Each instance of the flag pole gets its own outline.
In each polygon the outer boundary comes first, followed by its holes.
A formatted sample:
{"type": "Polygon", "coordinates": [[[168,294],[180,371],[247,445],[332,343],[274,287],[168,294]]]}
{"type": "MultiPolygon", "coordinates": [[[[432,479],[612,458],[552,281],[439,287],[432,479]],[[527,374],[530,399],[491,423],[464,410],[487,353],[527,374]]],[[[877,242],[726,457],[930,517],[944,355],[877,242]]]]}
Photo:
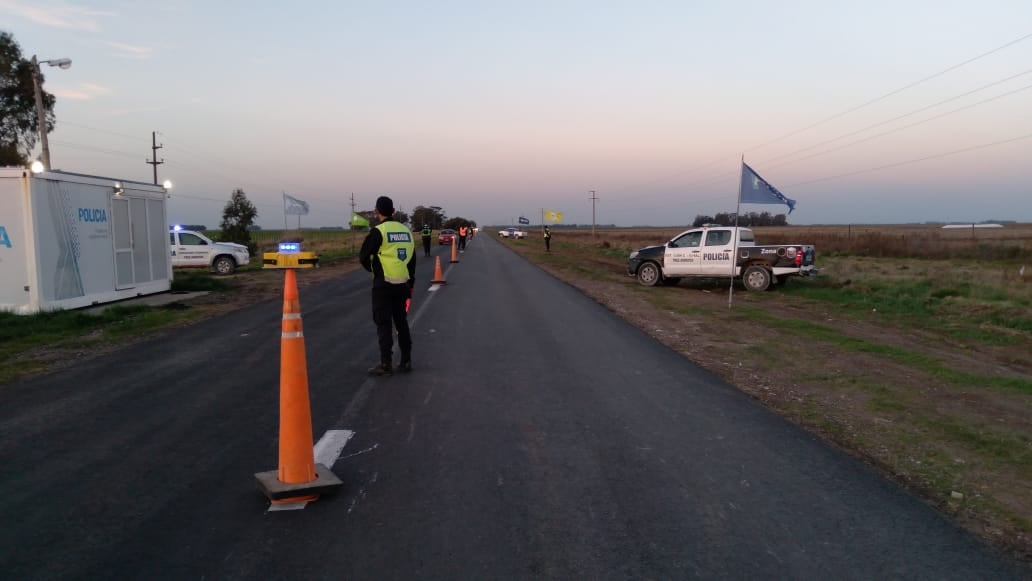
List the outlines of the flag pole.
{"type": "Polygon", "coordinates": [[[744,152],[740,161],[740,169],[738,179],[738,193],[735,217],[735,228],[733,232],[733,250],[730,263],[731,273],[729,288],[728,305],[729,311],[732,307],[733,287],[738,253],[737,249],[740,235],[738,230],[740,209],[742,188],[742,173],[744,169],[744,152]]]}
{"type": "Polygon", "coordinates": [[[283,200],[284,225],[284,237],[289,230],[287,219],[286,204],[286,196],[285,192],[282,192],[283,200]]]}

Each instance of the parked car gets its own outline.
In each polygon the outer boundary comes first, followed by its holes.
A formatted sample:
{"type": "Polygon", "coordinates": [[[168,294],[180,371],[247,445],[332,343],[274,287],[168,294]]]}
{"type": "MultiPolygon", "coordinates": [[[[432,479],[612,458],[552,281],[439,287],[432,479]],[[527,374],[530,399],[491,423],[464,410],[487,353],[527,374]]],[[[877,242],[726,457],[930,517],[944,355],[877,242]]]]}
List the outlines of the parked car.
{"type": "Polygon", "coordinates": [[[453,244],[456,236],[456,231],[452,229],[442,229],[439,234],[439,245],[449,245],[453,244]]]}
{"type": "Polygon", "coordinates": [[[199,232],[184,230],[177,227],[169,231],[169,237],[172,267],[206,267],[221,275],[232,274],[238,266],[243,266],[249,264],[249,252],[246,246],[234,243],[215,242],[199,232]]]}

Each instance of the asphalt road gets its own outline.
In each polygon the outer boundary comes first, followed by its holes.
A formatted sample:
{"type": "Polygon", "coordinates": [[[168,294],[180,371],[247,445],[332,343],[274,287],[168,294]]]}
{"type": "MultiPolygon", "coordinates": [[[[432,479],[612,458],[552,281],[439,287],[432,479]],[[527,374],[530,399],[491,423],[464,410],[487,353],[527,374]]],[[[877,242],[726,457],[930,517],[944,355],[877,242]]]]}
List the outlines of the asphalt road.
{"type": "Polygon", "coordinates": [[[1029,569],[998,554],[872,470],[802,431],[506,249],[507,243],[482,235],[451,265],[447,248],[436,247],[449,285],[428,293],[434,263],[423,259],[411,318],[415,343],[413,374],[372,379],[364,371],[377,360],[366,273],[355,273],[301,290],[314,438],[333,430],[353,433],[332,467],[345,486],[300,510],[271,512],[252,475],[277,468],[280,300],[259,304],[44,377],[0,387],[0,577],[12,579],[521,579],[836,578],[1007,579],[1029,577],[1029,569]]]}

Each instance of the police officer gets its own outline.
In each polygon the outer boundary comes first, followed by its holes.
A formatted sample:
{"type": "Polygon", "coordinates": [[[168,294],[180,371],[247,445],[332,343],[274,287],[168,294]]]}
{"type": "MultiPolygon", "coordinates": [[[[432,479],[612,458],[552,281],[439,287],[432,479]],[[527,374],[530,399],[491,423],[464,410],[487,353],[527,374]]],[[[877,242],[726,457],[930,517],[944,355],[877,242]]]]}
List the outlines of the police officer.
{"type": "Polygon", "coordinates": [[[431,238],[432,230],[429,224],[424,224],[421,232],[423,248],[425,257],[431,257],[431,238]]]}
{"type": "Polygon", "coordinates": [[[393,201],[387,195],[376,199],[375,214],[380,223],[371,229],[363,243],[359,256],[362,266],[373,274],[372,299],[373,320],[376,326],[380,351],[380,364],[369,369],[369,374],[375,376],[393,375],[392,352],[393,345],[392,322],[398,333],[398,341],[401,357],[399,368],[402,372],[410,372],[412,368],[411,358],[412,340],[407,320],[406,301],[412,296],[416,263],[413,236],[408,228],[392,218],[394,211],[393,201]]]}
{"type": "Polygon", "coordinates": [[[550,242],[552,235],[549,226],[546,225],[544,228],[544,239],[546,248],[546,252],[550,252],[550,242]]]}
{"type": "Polygon", "coordinates": [[[463,225],[458,228],[459,238],[459,245],[458,247],[460,252],[464,252],[466,245],[468,230],[468,225],[463,225]]]}

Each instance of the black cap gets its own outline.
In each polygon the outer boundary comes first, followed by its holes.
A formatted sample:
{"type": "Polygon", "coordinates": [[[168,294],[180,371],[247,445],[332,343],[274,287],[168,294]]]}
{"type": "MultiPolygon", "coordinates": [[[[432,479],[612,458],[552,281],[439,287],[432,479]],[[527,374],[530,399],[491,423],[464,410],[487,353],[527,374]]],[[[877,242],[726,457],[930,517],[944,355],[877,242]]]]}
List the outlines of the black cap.
{"type": "Polygon", "coordinates": [[[393,201],[388,196],[381,196],[377,198],[375,206],[376,210],[382,215],[389,217],[393,215],[394,211],[393,201]]]}

